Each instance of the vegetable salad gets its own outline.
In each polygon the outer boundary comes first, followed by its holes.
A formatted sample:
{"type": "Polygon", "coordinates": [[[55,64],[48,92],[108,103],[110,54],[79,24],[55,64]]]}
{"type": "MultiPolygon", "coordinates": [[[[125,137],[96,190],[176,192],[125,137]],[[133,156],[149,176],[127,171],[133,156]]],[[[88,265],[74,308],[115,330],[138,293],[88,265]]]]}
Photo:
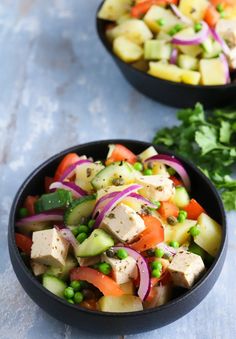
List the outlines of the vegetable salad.
{"type": "Polygon", "coordinates": [[[181,82],[192,85],[224,85],[233,81],[233,73],[236,67],[236,5],[234,0],[138,0],[134,1],[128,0],[105,0],[98,14],[98,18],[108,20],[106,35],[113,48],[113,52],[123,61],[132,65],[136,68],[158,78],[176,82],[181,82]]]}
{"type": "Polygon", "coordinates": [[[46,289],[71,304],[76,304],[88,309],[109,312],[131,312],[159,306],[166,303],[174,297],[176,288],[190,289],[210,265],[219,250],[221,242],[221,226],[211,218],[200,204],[190,196],[191,183],[188,174],[182,164],[175,157],[164,154],[158,154],[152,146],[137,155],[122,145],[114,144],[109,146],[109,151],[106,160],[97,161],[74,153],[67,154],[60,163],[53,178],[45,177],[45,193],[39,196],[28,196],[19,211],[19,218],[16,224],[15,241],[22,255],[35,275],[46,289]]]}

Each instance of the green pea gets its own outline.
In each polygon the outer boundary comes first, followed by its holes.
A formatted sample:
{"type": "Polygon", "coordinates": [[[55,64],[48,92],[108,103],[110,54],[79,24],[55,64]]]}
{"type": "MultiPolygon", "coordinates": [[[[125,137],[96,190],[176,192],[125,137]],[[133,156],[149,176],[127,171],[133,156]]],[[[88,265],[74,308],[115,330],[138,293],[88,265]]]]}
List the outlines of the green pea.
{"type": "Polygon", "coordinates": [[[22,218],[27,217],[28,216],[28,212],[27,208],[20,208],[19,212],[19,216],[22,218]]]}
{"type": "Polygon", "coordinates": [[[151,202],[157,206],[157,209],[159,209],[161,205],[162,204],[158,201],[153,201],[151,202]]]}
{"type": "Polygon", "coordinates": [[[190,236],[191,235],[193,237],[198,236],[200,233],[200,231],[197,225],[193,226],[189,229],[190,236]]]}
{"type": "Polygon", "coordinates": [[[154,271],[153,269],[151,273],[152,277],[159,278],[160,278],[161,274],[160,270],[156,269],[154,269],[154,271]]]}
{"type": "Polygon", "coordinates": [[[168,172],[171,176],[175,175],[176,171],[171,167],[170,166],[167,170],[168,172]]]}
{"type": "Polygon", "coordinates": [[[143,167],[142,163],[138,162],[136,162],[133,166],[135,170],[140,171],[144,170],[143,169],[143,167]]]}
{"type": "Polygon", "coordinates": [[[157,20],[157,24],[161,27],[165,25],[166,22],[164,18],[161,18],[157,20]]]}
{"type": "Polygon", "coordinates": [[[169,243],[169,247],[170,246],[174,248],[179,248],[179,243],[176,241],[170,241],[169,243]]]}
{"type": "Polygon", "coordinates": [[[164,254],[164,250],[163,250],[160,248],[156,248],[155,251],[155,256],[159,258],[162,258],[164,254]]]}
{"type": "Polygon", "coordinates": [[[82,293],[80,292],[76,292],[74,296],[74,301],[77,305],[78,304],[82,302],[84,298],[82,293]]]}
{"type": "Polygon", "coordinates": [[[178,222],[182,223],[183,222],[186,220],[187,216],[187,212],[183,210],[180,210],[177,218],[178,222]]]}
{"type": "Polygon", "coordinates": [[[90,231],[89,227],[86,225],[79,225],[78,228],[78,233],[89,233],[90,231]]]}
{"type": "Polygon", "coordinates": [[[153,261],[151,264],[151,266],[152,270],[153,270],[157,269],[161,271],[162,267],[162,266],[161,262],[157,261],[153,261]]]}
{"type": "Polygon", "coordinates": [[[177,33],[175,29],[176,28],[171,28],[168,33],[168,34],[172,36],[176,34],[177,33]]]}
{"type": "Polygon", "coordinates": [[[67,287],[66,289],[65,287],[64,293],[64,297],[67,299],[72,299],[74,296],[74,291],[72,287],[67,287]]]}
{"type": "Polygon", "coordinates": [[[72,228],[71,229],[72,234],[76,237],[79,233],[79,226],[75,226],[72,228]]]}
{"type": "Polygon", "coordinates": [[[224,12],[224,8],[222,3],[219,3],[216,8],[219,13],[220,13],[224,12]]]}
{"type": "Polygon", "coordinates": [[[197,32],[201,31],[202,27],[202,25],[199,21],[199,23],[197,23],[194,25],[194,29],[196,33],[197,32]]]}
{"type": "Polygon", "coordinates": [[[68,302],[72,304],[74,304],[74,303],[73,299],[67,299],[68,302]]]}
{"type": "Polygon", "coordinates": [[[90,228],[92,228],[94,226],[95,222],[94,218],[93,220],[92,218],[90,221],[89,219],[88,226],[90,228]]]}
{"type": "Polygon", "coordinates": [[[87,233],[81,232],[83,233],[79,233],[76,239],[77,239],[79,243],[81,243],[86,239],[87,239],[88,236],[87,233]]]}
{"type": "Polygon", "coordinates": [[[70,287],[72,287],[75,292],[82,290],[81,289],[81,282],[76,280],[72,281],[71,280],[70,287]]]}
{"type": "Polygon", "coordinates": [[[175,32],[177,33],[183,29],[183,25],[182,24],[178,24],[174,26],[175,32]]]}
{"type": "Polygon", "coordinates": [[[98,265],[98,270],[102,273],[106,275],[109,275],[111,271],[111,265],[105,262],[101,263],[98,265]]]}
{"type": "Polygon", "coordinates": [[[127,258],[128,256],[128,254],[126,250],[124,249],[120,249],[118,250],[117,250],[116,254],[118,258],[122,260],[123,259],[127,258]]]}
{"type": "Polygon", "coordinates": [[[226,14],[223,10],[220,14],[221,19],[222,18],[225,18],[226,14]]]}
{"type": "Polygon", "coordinates": [[[145,175],[152,175],[153,173],[154,172],[150,169],[145,169],[143,173],[145,175]]]}

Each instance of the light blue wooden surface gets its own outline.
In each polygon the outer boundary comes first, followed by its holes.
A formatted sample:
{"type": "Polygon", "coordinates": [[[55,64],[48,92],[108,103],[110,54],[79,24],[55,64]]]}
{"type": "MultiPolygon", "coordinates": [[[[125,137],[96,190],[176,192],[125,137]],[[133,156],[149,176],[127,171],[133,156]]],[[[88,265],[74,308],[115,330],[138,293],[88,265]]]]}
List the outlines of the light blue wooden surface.
{"type": "MultiPolygon", "coordinates": [[[[130,138],[150,141],[156,129],[175,124],[175,109],[160,105],[139,94],[127,84],[97,39],[94,22],[96,8],[100,0],[50,0],[1,0],[0,5],[0,172],[1,181],[0,190],[0,216],[1,220],[0,235],[0,339],[74,338],[95,338],[95,337],[58,322],[39,309],[24,292],[13,273],[8,254],[6,237],[9,210],[16,190],[28,174],[39,164],[53,154],[72,145],[97,139],[114,138],[130,138]]],[[[220,339],[236,339],[236,259],[236,229],[235,223],[236,213],[232,213],[228,216],[229,240],[229,248],[226,263],[219,279],[214,288],[203,302],[188,315],[174,323],[156,331],[127,337],[131,338],[220,339]]]]}

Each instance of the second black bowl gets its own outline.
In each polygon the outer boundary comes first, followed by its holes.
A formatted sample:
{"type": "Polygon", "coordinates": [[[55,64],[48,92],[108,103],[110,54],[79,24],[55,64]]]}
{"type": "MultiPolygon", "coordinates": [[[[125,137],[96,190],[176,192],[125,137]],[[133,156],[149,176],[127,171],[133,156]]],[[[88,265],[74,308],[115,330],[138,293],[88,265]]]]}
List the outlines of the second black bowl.
{"type": "MultiPolygon", "coordinates": [[[[81,329],[98,334],[118,335],[136,333],[152,330],[168,324],[178,319],[190,311],[200,303],[212,288],[219,276],[225,259],[227,240],[226,223],[224,211],[222,203],[217,192],[207,177],[195,166],[186,160],[178,156],[177,158],[182,162],[190,177],[192,188],[192,196],[203,205],[209,215],[222,225],[222,241],[219,253],[210,267],[201,279],[190,290],[185,292],[165,305],[155,308],[137,312],[129,313],[108,313],[96,311],[92,311],[70,304],[66,301],[56,296],[43,287],[31,272],[24,262],[16,245],[15,240],[15,224],[19,209],[27,195],[34,195],[43,193],[44,181],[44,176],[53,176],[59,163],[66,154],[70,152],[75,152],[81,155],[84,154],[91,156],[96,160],[101,159],[105,159],[109,144],[114,143],[119,143],[124,145],[137,154],[138,154],[150,145],[150,143],[130,140],[104,140],[77,146],[66,150],[54,156],[38,167],[24,182],[17,193],[12,206],[10,214],[8,236],[8,242],[11,261],[15,272],[19,281],[28,295],[43,309],[51,315],[61,321],[81,329]]],[[[169,152],[160,147],[155,147],[159,153],[173,154],[173,152],[169,152]]]]}
{"type": "MultiPolygon", "coordinates": [[[[168,105],[171,106],[183,108],[194,106],[197,101],[203,104],[205,108],[215,108],[229,105],[230,104],[236,103],[236,83],[234,82],[224,85],[209,86],[197,85],[186,85],[188,84],[174,82],[157,78],[135,68],[129,64],[124,62],[113,53],[111,44],[108,41],[105,34],[106,27],[109,22],[96,17],[96,25],[99,38],[108,52],[111,56],[123,75],[130,84],[142,93],[155,100],[168,105]]],[[[97,12],[100,10],[101,5],[100,5],[97,12]]]]}

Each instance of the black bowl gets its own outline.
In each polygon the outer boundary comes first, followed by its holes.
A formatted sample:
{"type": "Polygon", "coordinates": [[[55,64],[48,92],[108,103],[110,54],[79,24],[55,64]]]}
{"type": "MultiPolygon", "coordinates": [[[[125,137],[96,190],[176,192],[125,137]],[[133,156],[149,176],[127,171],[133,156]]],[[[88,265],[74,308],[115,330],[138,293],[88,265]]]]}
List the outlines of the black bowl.
{"type": "MultiPolygon", "coordinates": [[[[230,104],[236,103],[236,82],[224,85],[209,86],[197,85],[190,85],[182,83],[173,82],[154,77],[146,73],[135,68],[129,64],[124,62],[113,53],[111,45],[107,39],[105,33],[106,25],[111,22],[97,18],[96,15],[96,24],[98,36],[106,49],[111,56],[126,79],[133,86],[142,93],[155,100],[171,106],[184,108],[194,106],[196,102],[201,102],[205,108],[213,108],[227,106],[230,104]]],[[[96,12],[98,12],[102,4],[101,4],[96,12]]]]}
{"type": "MultiPolygon", "coordinates": [[[[109,143],[121,143],[125,145],[137,154],[151,145],[146,142],[127,140],[104,140],[85,144],[73,147],[62,152],[52,157],[37,168],[24,182],[17,193],[12,206],[10,214],[8,236],[9,253],[13,267],[18,279],[28,295],[43,309],[51,315],[61,321],[79,328],[90,332],[113,335],[128,334],[152,330],[168,324],[183,316],[199,304],[212,288],[219,276],[225,259],[227,241],[226,222],[225,215],[222,203],[216,190],[206,176],[192,164],[188,161],[178,156],[189,174],[192,185],[192,196],[196,198],[204,207],[210,216],[212,216],[222,227],[223,234],[221,247],[218,255],[203,277],[197,282],[191,290],[182,292],[182,294],[165,305],[153,309],[130,313],[106,313],[87,310],[71,304],[57,297],[44,288],[41,284],[32,274],[24,262],[14,241],[15,224],[17,213],[27,195],[31,194],[33,195],[43,193],[43,186],[44,176],[52,176],[61,159],[69,152],[74,152],[91,156],[95,159],[105,159],[109,143]]],[[[159,147],[155,147],[159,153],[174,154],[159,147]]]]}

